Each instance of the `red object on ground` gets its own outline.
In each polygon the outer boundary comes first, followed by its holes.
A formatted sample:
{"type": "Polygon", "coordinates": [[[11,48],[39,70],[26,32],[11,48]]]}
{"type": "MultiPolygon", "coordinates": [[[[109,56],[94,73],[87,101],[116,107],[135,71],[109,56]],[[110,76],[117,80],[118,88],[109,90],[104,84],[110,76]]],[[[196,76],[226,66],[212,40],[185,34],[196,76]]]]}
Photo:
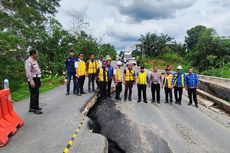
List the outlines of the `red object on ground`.
{"type": "Polygon", "coordinates": [[[9,138],[7,138],[11,135],[14,135],[19,127],[23,126],[24,122],[23,121],[16,113],[13,109],[12,101],[11,98],[10,94],[10,90],[0,90],[0,146],[3,146],[7,144],[9,138]]]}

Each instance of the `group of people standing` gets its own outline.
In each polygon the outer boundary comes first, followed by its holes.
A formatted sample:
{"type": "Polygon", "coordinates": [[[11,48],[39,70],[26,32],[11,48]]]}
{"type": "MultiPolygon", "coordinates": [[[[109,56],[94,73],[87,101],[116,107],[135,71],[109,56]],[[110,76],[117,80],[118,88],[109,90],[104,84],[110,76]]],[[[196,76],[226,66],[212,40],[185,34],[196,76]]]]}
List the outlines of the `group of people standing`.
{"type": "Polygon", "coordinates": [[[125,86],[124,97],[124,101],[132,101],[132,89],[135,84],[137,84],[138,94],[138,101],[136,102],[141,102],[142,96],[143,94],[143,102],[148,103],[146,91],[147,87],[151,87],[152,99],[152,103],[156,102],[160,104],[160,91],[162,87],[165,92],[165,102],[171,104],[172,104],[173,100],[173,88],[174,90],[175,103],[181,105],[182,97],[183,92],[184,88],[188,91],[189,99],[188,105],[191,105],[193,100],[196,107],[198,107],[196,91],[197,86],[199,81],[197,75],[192,72],[192,68],[190,68],[188,74],[182,73],[182,67],[178,65],[176,74],[171,72],[171,66],[166,66],[165,73],[161,73],[157,66],[154,66],[153,71],[149,75],[145,70],[143,66],[140,66],[138,73],[134,71],[132,63],[128,63],[127,68],[126,67],[122,73],[122,69],[121,71],[122,62],[118,61],[116,66],[114,68],[111,64],[111,57],[104,59],[102,55],[98,61],[97,61],[92,53],[89,57],[89,60],[85,63],[83,60],[84,56],[82,52],[78,54],[78,59],[74,57],[74,51],[70,49],[69,54],[70,56],[66,59],[67,77],[67,90],[66,95],[70,95],[70,82],[72,77],[74,84],[73,93],[79,96],[85,93],[83,87],[85,78],[88,77],[88,92],[95,91],[95,81],[99,90],[99,98],[103,101],[107,97],[111,97],[111,87],[113,80],[116,87],[116,93],[115,100],[121,100],[120,96],[122,89],[123,82],[125,86]]]}
{"type": "MultiPolygon", "coordinates": [[[[182,96],[184,87],[188,91],[189,99],[188,105],[191,105],[193,100],[195,102],[195,106],[198,107],[196,90],[199,82],[197,74],[193,73],[192,68],[190,68],[188,74],[182,73],[182,67],[178,65],[176,74],[171,72],[171,66],[166,66],[165,73],[161,73],[155,65],[150,75],[146,72],[143,66],[140,66],[138,72],[135,72],[133,68],[133,64],[129,63],[122,73],[122,69],[121,71],[122,62],[118,61],[116,66],[114,68],[111,64],[111,57],[104,59],[102,55],[98,61],[97,61],[92,53],[89,57],[89,59],[85,64],[84,59],[84,53],[79,53],[77,58],[75,59],[74,50],[69,50],[69,56],[65,61],[67,72],[67,82],[66,95],[70,95],[70,83],[73,79],[73,93],[79,96],[86,93],[84,90],[84,86],[85,78],[88,77],[88,92],[92,92],[96,91],[95,82],[97,85],[97,90],[99,90],[99,98],[103,101],[107,97],[111,97],[111,87],[113,80],[116,86],[116,93],[115,100],[121,100],[120,96],[122,89],[122,84],[125,83],[124,101],[132,101],[132,89],[135,84],[137,84],[138,94],[138,101],[136,102],[141,102],[142,95],[143,93],[143,101],[147,104],[147,97],[146,93],[147,87],[151,86],[152,98],[152,102],[160,103],[160,91],[163,87],[165,91],[165,102],[172,104],[173,100],[172,99],[173,95],[172,91],[174,90],[175,103],[181,105],[182,96]]],[[[37,62],[37,49],[31,49],[29,53],[30,54],[29,58],[25,61],[25,70],[29,88],[30,94],[30,103],[29,112],[33,112],[36,114],[43,114],[42,109],[39,105],[39,89],[41,85],[41,71],[37,62]]]]}

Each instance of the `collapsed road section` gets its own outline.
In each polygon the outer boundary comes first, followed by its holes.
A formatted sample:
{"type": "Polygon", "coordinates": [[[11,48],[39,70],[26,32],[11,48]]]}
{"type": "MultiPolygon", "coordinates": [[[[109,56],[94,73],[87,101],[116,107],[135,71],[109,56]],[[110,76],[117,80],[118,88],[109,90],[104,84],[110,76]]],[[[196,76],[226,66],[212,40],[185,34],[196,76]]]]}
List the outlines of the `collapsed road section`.
{"type": "Polygon", "coordinates": [[[105,102],[97,101],[93,107],[89,110],[88,117],[93,121],[88,124],[90,128],[93,132],[101,134],[106,137],[109,143],[109,153],[159,153],[161,152],[166,153],[170,153],[172,152],[169,147],[166,141],[147,127],[142,127],[136,123],[130,120],[123,114],[118,110],[116,106],[116,102],[111,99],[107,99],[105,102]]]}

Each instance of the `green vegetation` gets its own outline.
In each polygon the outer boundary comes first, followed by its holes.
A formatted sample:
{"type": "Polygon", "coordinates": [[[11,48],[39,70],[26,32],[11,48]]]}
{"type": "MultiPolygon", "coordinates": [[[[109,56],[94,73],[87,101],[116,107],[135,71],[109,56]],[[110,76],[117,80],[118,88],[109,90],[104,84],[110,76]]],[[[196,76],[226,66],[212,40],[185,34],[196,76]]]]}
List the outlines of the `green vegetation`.
{"type": "Polygon", "coordinates": [[[182,65],[186,72],[191,65],[197,73],[202,74],[216,76],[221,77],[230,78],[230,40],[217,36],[214,29],[210,28],[200,25],[198,25],[188,30],[185,39],[185,43],[183,44],[178,43],[175,41],[170,36],[162,34],[160,35],[148,33],[146,35],[142,35],[139,40],[140,44],[136,45],[136,49],[134,51],[132,55],[138,57],[139,62],[150,68],[154,65],[158,65],[160,68],[164,69],[166,65],[171,65],[174,71],[178,65],[182,65]]]}
{"type": "Polygon", "coordinates": [[[72,17],[74,22],[71,30],[65,30],[59,22],[54,17],[55,14],[59,5],[60,0],[41,1],[27,0],[18,0],[16,1],[2,0],[0,8],[0,67],[0,89],[3,88],[3,81],[6,77],[10,82],[10,88],[13,93],[13,97],[16,101],[22,99],[28,95],[28,91],[24,71],[24,62],[28,57],[28,51],[32,48],[36,48],[39,54],[39,58],[38,62],[42,71],[43,81],[44,87],[41,88],[41,91],[46,91],[53,88],[54,86],[58,85],[59,79],[52,79],[56,77],[59,78],[64,78],[62,76],[65,71],[65,58],[67,57],[69,49],[73,49],[76,51],[76,55],[80,52],[85,53],[85,60],[87,60],[90,54],[94,54],[97,56],[110,54],[114,59],[116,56],[116,51],[113,45],[109,44],[103,44],[86,31],[86,25],[88,25],[82,16],[81,18],[76,12],[72,12],[70,17],[72,17]],[[51,81],[51,86],[47,83],[51,81]]]}
{"type": "MultiPolygon", "coordinates": [[[[45,78],[42,79],[42,85],[40,89],[41,94],[43,92],[45,92],[55,88],[56,87],[57,87],[64,83],[64,81],[63,83],[64,79],[63,75],[62,77],[57,76],[51,77],[52,76],[45,78]]],[[[12,92],[12,96],[14,101],[16,102],[24,99],[28,97],[29,97],[29,95],[28,84],[25,82],[21,84],[18,89],[12,92]]]]}

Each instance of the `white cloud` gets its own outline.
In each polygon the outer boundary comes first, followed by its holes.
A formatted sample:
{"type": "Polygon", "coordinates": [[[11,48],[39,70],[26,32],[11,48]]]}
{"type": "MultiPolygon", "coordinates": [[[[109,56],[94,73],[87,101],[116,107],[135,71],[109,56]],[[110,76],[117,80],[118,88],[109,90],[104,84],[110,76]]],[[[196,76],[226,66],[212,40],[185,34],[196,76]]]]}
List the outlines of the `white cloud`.
{"type": "Polygon", "coordinates": [[[228,0],[198,0],[194,1],[188,0],[183,1],[179,0],[122,0],[118,1],[110,0],[63,0],[61,2],[61,6],[58,10],[57,19],[62,23],[64,27],[68,29],[68,22],[70,19],[66,16],[65,11],[73,9],[77,10],[82,13],[90,24],[89,32],[98,37],[102,37],[105,33],[104,42],[112,43],[117,49],[125,49],[137,42],[140,35],[148,32],[165,33],[173,37],[182,43],[186,34],[186,30],[201,23],[206,26],[215,28],[218,34],[228,36],[230,35],[230,17],[229,4],[228,0]]]}

